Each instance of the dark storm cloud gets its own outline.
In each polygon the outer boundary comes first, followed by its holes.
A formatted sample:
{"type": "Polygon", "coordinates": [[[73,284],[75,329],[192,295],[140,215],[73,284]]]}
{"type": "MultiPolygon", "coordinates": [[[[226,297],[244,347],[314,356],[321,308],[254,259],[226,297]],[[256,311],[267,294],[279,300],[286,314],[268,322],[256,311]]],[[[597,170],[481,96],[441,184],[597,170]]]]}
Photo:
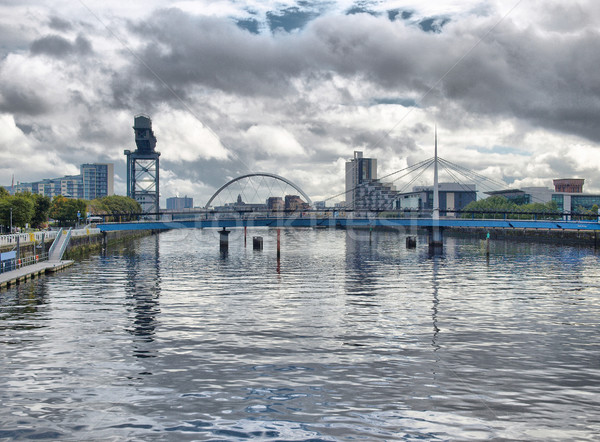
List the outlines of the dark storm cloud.
{"type": "Polygon", "coordinates": [[[11,85],[0,85],[0,113],[3,112],[17,114],[23,114],[33,116],[41,115],[49,111],[51,107],[35,90],[26,90],[20,87],[11,85]]]}
{"type": "Polygon", "coordinates": [[[78,36],[74,42],[72,42],[58,35],[49,35],[36,40],[31,44],[30,51],[32,55],[45,55],[60,59],[72,55],[88,55],[92,53],[92,47],[90,41],[83,36],[78,36]]]}
{"type": "Polygon", "coordinates": [[[254,35],[239,28],[227,20],[211,18],[193,18],[177,10],[172,9],[160,12],[156,20],[134,26],[132,30],[148,40],[140,55],[150,69],[145,66],[138,66],[138,75],[154,80],[157,76],[170,85],[201,85],[243,95],[274,95],[290,87],[289,80],[298,72],[302,71],[304,61],[283,45],[276,44],[270,36],[254,35]]]}
{"type": "Polygon", "coordinates": [[[192,17],[178,10],[166,10],[156,14],[156,19],[132,26],[131,30],[147,40],[139,54],[152,70],[138,64],[134,76],[158,84],[154,91],[162,89],[154,74],[170,86],[184,91],[194,87],[211,88],[245,96],[282,98],[296,92],[294,82],[330,73],[372,84],[389,91],[391,97],[420,94],[425,98],[409,104],[425,108],[431,106],[444,110],[452,109],[456,122],[461,125],[459,115],[478,114],[512,117],[556,131],[580,135],[596,141],[600,140],[600,126],[596,122],[600,107],[600,77],[594,74],[600,70],[600,57],[597,49],[600,33],[594,28],[563,36],[518,28],[507,19],[487,34],[497,19],[475,21],[468,26],[439,17],[423,25],[427,33],[407,21],[390,21],[387,15],[376,17],[363,14],[347,16],[325,15],[312,20],[299,32],[293,34],[257,35],[244,30],[227,20],[192,17]]]}
{"type": "Polygon", "coordinates": [[[72,26],[70,22],[58,17],[54,16],[50,18],[49,23],[49,27],[55,30],[60,31],[67,31],[72,29],[72,26]]]}

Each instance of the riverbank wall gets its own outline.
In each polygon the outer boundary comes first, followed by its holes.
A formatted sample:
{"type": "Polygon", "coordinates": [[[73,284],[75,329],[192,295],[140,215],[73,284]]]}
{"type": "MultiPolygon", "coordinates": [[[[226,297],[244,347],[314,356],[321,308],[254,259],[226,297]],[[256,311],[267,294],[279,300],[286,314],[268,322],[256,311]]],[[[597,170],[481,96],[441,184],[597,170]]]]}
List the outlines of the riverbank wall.
{"type": "MultiPolygon", "coordinates": [[[[539,229],[495,228],[467,227],[443,227],[443,235],[449,237],[456,237],[486,239],[488,232],[491,240],[501,240],[524,241],[538,242],[555,244],[587,246],[591,247],[600,248],[600,234],[594,231],[576,230],[539,229]]],[[[352,227],[356,230],[394,231],[411,235],[419,234],[424,235],[428,235],[428,230],[424,228],[392,226],[375,226],[371,227],[365,226],[363,227],[352,227]]]]}
{"type": "Polygon", "coordinates": [[[489,233],[491,240],[501,240],[530,241],[556,244],[571,245],[581,245],[595,247],[600,247],[600,236],[596,231],[574,230],[523,229],[483,228],[467,227],[453,227],[444,229],[444,235],[459,237],[465,237],[485,239],[489,233]]]}
{"type": "MultiPolygon", "coordinates": [[[[143,230],[139,231],[115,231],[109,232],[91,233],[84,235],[71,237],[63,258],[65,259],[72,260],[90,253],[102,251],[103,246],[116,244],[122,241],[138,238],[150,235],[154,233],[152,230],[143,230]]],[[[37,256],[41,257],[46,256],[55,238],[45,238],[44,241],[21,243],[19,246],[20,259],[24,259],[30,257],[37,256]]],[[[5,245],[0,247],[0,252],[7,252],[15,250],[16,245],[5,245]]]]}

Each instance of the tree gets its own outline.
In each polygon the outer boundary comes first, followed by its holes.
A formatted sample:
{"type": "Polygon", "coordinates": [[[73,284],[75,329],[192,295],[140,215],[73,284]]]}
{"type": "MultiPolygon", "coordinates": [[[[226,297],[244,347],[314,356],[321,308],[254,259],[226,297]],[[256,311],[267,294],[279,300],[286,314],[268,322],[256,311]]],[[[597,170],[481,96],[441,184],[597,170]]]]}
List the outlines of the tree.
{"type": "Polygon", "coordinates": [[[474,215],[477,218],[503,218],[505,214],[509,214],[508,217],[515,219],[533,219],[541,216],[545,218],[558,218],[558,207],[556,202],[552,201],[545,203],[533,203],[520,205],[502,196],[492,196],[485,199],[473,202],[466,206],[462,211],[473,211],[473,213],[467,213],[463,214],[462,218],[469,218],[474,215]]]}
{"type": "Polygon", "coordinates": [[[9,227],[11,224],[11,211],[12,213],[12,226],[25,227],[25,225],[31,223],[34,212],[34,202],[26,195],[19,194],[14,196],[10,196],[0,199],[0,217],[2,225],[9,227]]]}
{"type": "Polygon", "coordinates": [[[92,200],[89,204],[90,213],[97,214],[120,216],[123,220],[131,219],[133,214],[138,214],[142,212],[140,204],[135,200],[128,197],[116,195],[114,195],[92,200]]]}
{"type": "Polygon", "coordinates": [[[41,227],[47,223],[51,202],[50,198],[43,195],[35,194],[33,195],[34,207],[34,214],[31,222],[34,227],[41,227]]]}
{"type": "Polygon", "coordinates": [[[468,213],[463,214],[463,218],[469,218],[474,215],[476,218],[502,218],[504,213],[516,210],[517,206],[515,203],[502,196],[492,196],[485,199],[469,203],[463,210],[467,212],[472,211],[473,215],[468,213]]]}
{"type": "Polygon", "coordinates": [[[2,199],[10,196],[10,194],[6,188],[2,186],[0,186],[0,199],[2,199]]]}
{"type": "Polygon", "coordinates": [[[85,200],[73,199],[68,199],[62,195],[58,195],[53,198],[50,208],[49,214],[51,218],[58,220],[61,225],[65,224],[69,224],[71,225],[76,223],[78,219],[77,214],[79,212],[83,218],[87,205],[85,200]]]}

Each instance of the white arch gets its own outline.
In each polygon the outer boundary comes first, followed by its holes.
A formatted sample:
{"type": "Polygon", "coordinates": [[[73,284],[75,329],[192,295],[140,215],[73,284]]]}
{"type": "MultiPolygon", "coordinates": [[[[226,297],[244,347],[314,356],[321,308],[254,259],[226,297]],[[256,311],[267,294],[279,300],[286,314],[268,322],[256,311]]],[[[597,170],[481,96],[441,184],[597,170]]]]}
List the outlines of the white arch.
{"type": "Polygon", "coordinates": [[[261,176],[273,178],[284,182],[292,187],[298,191],[305,199],[308,204],[312,204],[311,200],[305,192],[298,186],[289,180],[281,176],[271,173],[257,172],[240,176],[231,180],[217,190],[209,200],[205,206],[205,208],[208,208],[212,202],[220,192],[233,183],[242,179],[257,176],[261,176]]]}

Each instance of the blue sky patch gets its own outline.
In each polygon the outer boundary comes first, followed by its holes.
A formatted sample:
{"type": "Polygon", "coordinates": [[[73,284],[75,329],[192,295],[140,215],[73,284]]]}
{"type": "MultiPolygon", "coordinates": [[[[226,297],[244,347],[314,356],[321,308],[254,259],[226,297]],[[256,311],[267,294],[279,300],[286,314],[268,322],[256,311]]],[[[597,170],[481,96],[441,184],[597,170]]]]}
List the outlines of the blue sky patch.
{"type": "Polygon", "coordinates": [[[291,32],[295,30],[303,28],[306,24],[317,17],[318,17],[319,13],[312,11],[300,9],[301,8],[295,6],[293,7],[287,8],[277,12],[266,12],[267,20],[271,31],[274,31],[279,28],[287,32],[291,32]]]}

